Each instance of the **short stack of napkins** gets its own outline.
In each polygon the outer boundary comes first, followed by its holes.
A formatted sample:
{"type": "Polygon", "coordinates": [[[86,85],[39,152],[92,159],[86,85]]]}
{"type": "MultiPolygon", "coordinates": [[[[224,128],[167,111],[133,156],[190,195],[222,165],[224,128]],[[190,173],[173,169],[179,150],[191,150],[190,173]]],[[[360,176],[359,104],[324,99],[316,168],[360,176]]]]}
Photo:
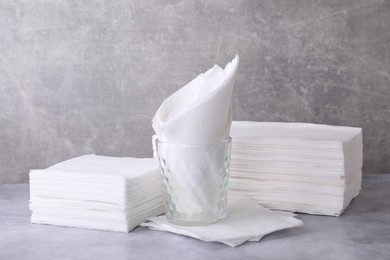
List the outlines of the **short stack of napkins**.
{"type": "Polygon", "coordinates": [[[232,145],[229,186],[229,194],[247,195],[262,205],[272,209],[286,210],[304,213],[339,216],[350,203],[353,198],[357,196],[361,188],[363,147],[362,140],[362,132],[361,128],[298,123],[246,122],[235,121],[232,125],[231,134],[233,140],[232,145]]]}
{"type": "Polygon", "coordinates": [[[148,218],[163,213],[162,188],[157,161],[153,159],[144,159],[124,157],[111,157],[92,155],[86,155],[62,162],[43,170],[30,170],[30,208],[32,212],[31,223],[48,224],[73,227],[95,229],[113,231],[128,232],[148,218]]]}

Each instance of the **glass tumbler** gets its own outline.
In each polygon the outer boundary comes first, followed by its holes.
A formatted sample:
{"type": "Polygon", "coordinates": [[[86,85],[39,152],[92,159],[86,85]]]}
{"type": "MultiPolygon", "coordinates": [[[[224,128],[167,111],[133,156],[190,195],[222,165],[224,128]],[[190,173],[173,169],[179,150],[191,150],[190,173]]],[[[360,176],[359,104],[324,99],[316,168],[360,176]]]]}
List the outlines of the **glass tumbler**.
{"type": "Polygon", "coordinates": [[[180,225],[203,225],[216,222],[226,217],[227,211],[227,195],[230,159],[231,147],[231,137],[230,139],[215,143],[194,145],[190,144],[167,143],[156,140],[156,150],[159,160],[161,176],[163,181],[164,203],[166,217],[169,222],[180,225]]]}

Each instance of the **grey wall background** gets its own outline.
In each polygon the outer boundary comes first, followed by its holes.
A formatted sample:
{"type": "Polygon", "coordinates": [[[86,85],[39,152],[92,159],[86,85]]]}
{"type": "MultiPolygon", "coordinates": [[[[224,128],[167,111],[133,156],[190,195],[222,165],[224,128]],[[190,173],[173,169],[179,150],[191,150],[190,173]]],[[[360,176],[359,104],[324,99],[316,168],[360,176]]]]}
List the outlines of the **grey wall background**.
{"type": "Polygon", "coordinates": [[[0,182],[28,182],[28,169],[43,168],[62,160],[87,153],[136,157],[151,156],[150,138],[153,132],[150,121],[162,100],[196,76],[216,63],[223,65],[237,53],[242,57],[233,99],[235,120],[281,121],[290,122],[295,121],[364,127],[364,173],[382,173],[390,171],[390,1],[362,0],[278,0],[250,1],[242,0],[124,1],[28,0],[22,1],[0,0],[0,182]]]}

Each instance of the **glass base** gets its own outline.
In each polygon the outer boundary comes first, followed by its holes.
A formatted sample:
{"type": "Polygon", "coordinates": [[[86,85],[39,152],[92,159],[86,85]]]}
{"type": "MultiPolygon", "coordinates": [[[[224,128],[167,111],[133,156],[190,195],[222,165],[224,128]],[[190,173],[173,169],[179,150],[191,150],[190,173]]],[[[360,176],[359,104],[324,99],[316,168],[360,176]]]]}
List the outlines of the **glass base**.
{"type": "Polygon", "coordinates": [[[201,145],[188,145],[167,143],[163,143],[156,140],[157,155],[159,159],[162,182],[163,182],[164,205],[166,217],[168,221],[176,225],[195,226],[205,225],[214,223],[226,217],[227,209],[227,197],[230,157],[231,139],[217,143],[201,145]]]}

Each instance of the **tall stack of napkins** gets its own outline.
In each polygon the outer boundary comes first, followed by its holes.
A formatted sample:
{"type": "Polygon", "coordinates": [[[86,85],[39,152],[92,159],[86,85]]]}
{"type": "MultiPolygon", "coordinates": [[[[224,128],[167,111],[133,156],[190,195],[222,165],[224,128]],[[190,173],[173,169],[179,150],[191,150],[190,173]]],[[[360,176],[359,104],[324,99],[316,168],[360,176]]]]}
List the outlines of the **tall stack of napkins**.
{"type": "Polygon", "coordinates": [[[361,188],[363,147],[362,142],[362,132],[361,128],[298,123],[244,122],[234,121],[231,128],[232,146],[229,185],[229,193],[249,196],[260,204],[272,209],[285,210],[306,213],[339,216],[350,203],[353,198],[357,196],[361,188]]]}
{"type": "Polygon", "coordinates": [[[144,159],[125,157],[121,158],[92,155],[85,155],[62,162],[43,170],[30,170],[30,208],[32,212],[31,223],[46,224],[113,231],[128,232],[148,218],[163,213],[162,196],[162,189],[157,162],[153,159],[144,159]]]}

